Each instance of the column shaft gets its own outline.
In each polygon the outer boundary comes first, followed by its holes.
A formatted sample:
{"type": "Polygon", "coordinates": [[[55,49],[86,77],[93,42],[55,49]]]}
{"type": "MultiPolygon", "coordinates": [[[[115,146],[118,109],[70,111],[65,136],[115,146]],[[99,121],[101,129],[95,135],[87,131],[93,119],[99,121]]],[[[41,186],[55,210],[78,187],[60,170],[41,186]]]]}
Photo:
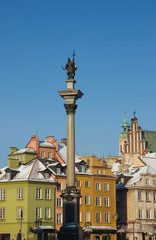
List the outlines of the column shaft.
{"type": "Polygon", "coordinates": [[[74,113],[70,113],[72,112],[68,113],[67,114],[67,184],[68,188],[69,186],[74,187],[75,185],[75,117],[74,113]]]}

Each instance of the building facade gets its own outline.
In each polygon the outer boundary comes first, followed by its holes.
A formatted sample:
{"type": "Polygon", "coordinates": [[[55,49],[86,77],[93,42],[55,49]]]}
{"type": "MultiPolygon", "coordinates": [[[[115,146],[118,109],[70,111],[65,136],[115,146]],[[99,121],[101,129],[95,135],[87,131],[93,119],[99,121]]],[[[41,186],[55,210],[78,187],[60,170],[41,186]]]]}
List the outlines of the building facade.
{"type": "MultiPolygon", "coordinates": [[[[80,204],[80,224],[85,230],[88,234],[88,229],[90,229],[90,239],[102,240],[103,239],[116,239],[115,231],[116,227],[116,192],[116,178],[114,177],[110,167],[102,159],[98,159],[96,156],[92,155],[91,156],[87,156],[80,158],[86,162],[88,167],[92,174],[92,175],[86,177],[79,175],[76,176],[77,180],[77,187],[81,190],[82,198],[80,204]]],[[[86,235],[86,239],[88,239],[88,235],[86,235]]]]}
{"type": "Polygon", "coordinates": [[[127,239],[131,240],[136,239],[140,240],[145,239],[151,239],[156,240],[156,166],[156,156],[152,157],[152,154],[149,154],[143,157],[140,156],[136,162],[134,163],[134,167],[129,168],[129,172],[123,172],[119,174],[119,177],[116,190],[117,190],[117,201],[118,223],[118,228],[121,235],[122,239],[127,239]]]}
{"type": "Polygon", "coordinates": [[[54,194],[55,184],[50,174],[45,174],[45,168],[43,164],[36,158],[24,164],[20,162],[18,167],[17,162],[20,156],[22,162],[27,158],[31,158],[31,154],[32,153],[28,154],[29,149],[22,149],[23,154],[22,156],[21,150],[19,151],[12,152],[12,148],[9,159],[9,166],[0,170],[0,240],[12,240],[18,239],[18,236],[21,235],[21,239],[26,240],[43,239],[47,240],[54,239],[54,234],[51,232],[54,232],[54,194]],[[15,166],[11,161],[15,162],[15,166]]]}
{"type": "Polygon", "coordinates": [[[143,154],[147,153],[154,152],[156,151],[156,132],[154,131],[148,131],[144,130],[139,126],[138,125],[138,120],[135,115],[135,111],[134,113],[134,117],[131,120],[131,128],[130,130],[129,125],[125,117],[124,120],[121,126],[122,128],[122,130],[119,141],[119,155],[121,156],[122,153],[135,154],[143,154]]]}

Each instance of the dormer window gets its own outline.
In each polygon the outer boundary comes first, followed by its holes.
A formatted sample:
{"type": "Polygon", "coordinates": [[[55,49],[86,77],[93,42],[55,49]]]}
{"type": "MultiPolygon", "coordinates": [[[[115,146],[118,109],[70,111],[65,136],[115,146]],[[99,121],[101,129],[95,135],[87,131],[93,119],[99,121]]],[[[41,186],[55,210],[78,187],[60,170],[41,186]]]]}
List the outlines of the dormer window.
{"type": "Polygon", "coordinates": [[[86,171],[86,166],[84,165],[80,165],[80,172],[81,172],[85,173],[86,171]]]}
{"type": "Polygon", "coordinates": [[[45,152],[41,151],[41,158],[44,158],[45,152]]]}
{"type": "Polygon", "coordinates": [[[56,168],[56,173],[57,175],[61,175],[61,168],[56,168]]]}
{"type": "Polygon", "coordinates": [[[87,163],[89,166],[90,162],[90,159],[87,159],[87,163]]]}
{"type": "Polygon", "coordinates": [[[6,172],[6,178],[7,180],[11,180],[11,172],[6,172]]]}
{"type": "Polygon", "coordinates": [[[52,159],[51,158],[51,152],[48,152],[48,158],[52,159]]]}
{"type": "Polygon", "coordinates": [[[145,181],[146,185],[149,185],[149,178],[146,178],[145,181]]]}
{"type": "Polygon", "coordinates": [[[46,180],[50,178],[50,174],[49,173],[45,173],[45,178],[46,180]]]}

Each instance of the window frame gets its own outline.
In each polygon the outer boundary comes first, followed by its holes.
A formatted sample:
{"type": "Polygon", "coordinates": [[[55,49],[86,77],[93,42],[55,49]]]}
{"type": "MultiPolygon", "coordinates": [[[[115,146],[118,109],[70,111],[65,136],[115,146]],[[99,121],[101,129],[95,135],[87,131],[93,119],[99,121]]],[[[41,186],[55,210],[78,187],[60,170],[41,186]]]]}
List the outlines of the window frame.
{"type": "Polygon", "coordinates": [[[17,219],[22,219],[23,217],[23,207],[17,207],[17,219]]]}
{"type": "Polygon", "coordinates": [[[90,181],[86,180],[85,183],[85,188],[89,188],[90,186],[90,181]]]}
{"type": "Polygon", "coordinates": [[[0,219],[5,219],[5,209],[6,208],[2,207],[0,209],[0,219]]]}
{"type": "Polygon", "coordinates": [[[101,223],[101,212],[96,212],[96,223],[101,223]]]}
{"type": "Polygon", "coordinates": [[[57,198],[57,207],[62,207],[62,198],[57,198]]]}
{"type": "Polygon", "coordinates": [[[151,210],[150,209],[146,209],[146,217],[147,219],[151,219],[151,210]]]}
{"type": "Polygon", "coordinates": [[[36,198],[37,200],[41,200],[42,198],[42,189],[40,188],[36,188],[36,198]]]}
{"type": "Polygon", "coordinates": [[[23,188],[18,188],[17,198],[19,199],[23,199],[24,198],[23,195],[24,191],[23,188]]]}
{"type": "Polygon", "coordinates": [[[90,195],[85,195],[85,205],[90,205],[90,195]]]}
{"type": "Polygon", "coordinates": [[[110,223],[110,214],[107,212],[105,212],[104,215],[104,219],[105,223],[110,223]]]}
{"type": "Polygon", "coordinates": [[[0,200],[6,200],[6,190],[4,189],[0,189],[0,200]]]}
{"type": "Polygon", "coordinates": [[[96,190],[99,191],[101,190],[101,183],[97,182],[96,183],[96,190]]]}
{"type": "Polygon", "coordinates": [[[85,223],[89,223],[90,221],[90,213],[91,212],[87,211],[85,213],[85,223]]]}
{"type": "Polygon", "coordinates": [[[101,197],[100,196],[96,196],[96,206],[99,207],[101,206],[101,197]]]}
{"type": "Polygon", "coordinates": [[[42,211],[41,207],[36,207],[36,219],[41,219],[42,217],[42,211]]]}
{"type": "Polygon", "coordinates": [[[45,191],[45,200],[50,200],[51,198],[51,189],[50,188],[46,188],[45,191]]]}
{"type": "Polygon", "coordinates": [[[62,224],[62,214],[61,213],[57,213],[57,224],[62,224]]]}
{"type": "Polygon", "coordinates": [[[106,207],[110,207],[110,201],[109,197],[104,197],[104,206],[106,207]]]}
{"type": "Polygon", "coordinates": [[[45,219],[47,219],[51,218],[50,213],[50,207],[45,207],[45,219]]]}
{"type": "Polygon", "coordinates": [[[104,183],[104,191],[109,191],[109,183],[104,183]]]}

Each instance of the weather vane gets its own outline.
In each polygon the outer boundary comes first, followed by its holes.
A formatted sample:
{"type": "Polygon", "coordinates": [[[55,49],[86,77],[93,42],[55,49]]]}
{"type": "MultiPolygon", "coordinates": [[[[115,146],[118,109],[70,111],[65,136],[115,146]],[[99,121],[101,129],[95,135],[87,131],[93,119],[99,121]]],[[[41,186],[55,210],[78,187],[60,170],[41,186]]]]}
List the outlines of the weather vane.
{"type": "Polygon", "coordinates": [[[66,68],[62,67],[64,69],[62,70],[67,70],[68,79],[74,79],[75,73],[75,72],[77,69],[77,67],[74,61],[75,53],[75,51],[73,51],[73,55],[71,56],[73,56],[73,60],[71,61],[69,57],[68,60],[68,61],[65,67],[66,68]]]}

